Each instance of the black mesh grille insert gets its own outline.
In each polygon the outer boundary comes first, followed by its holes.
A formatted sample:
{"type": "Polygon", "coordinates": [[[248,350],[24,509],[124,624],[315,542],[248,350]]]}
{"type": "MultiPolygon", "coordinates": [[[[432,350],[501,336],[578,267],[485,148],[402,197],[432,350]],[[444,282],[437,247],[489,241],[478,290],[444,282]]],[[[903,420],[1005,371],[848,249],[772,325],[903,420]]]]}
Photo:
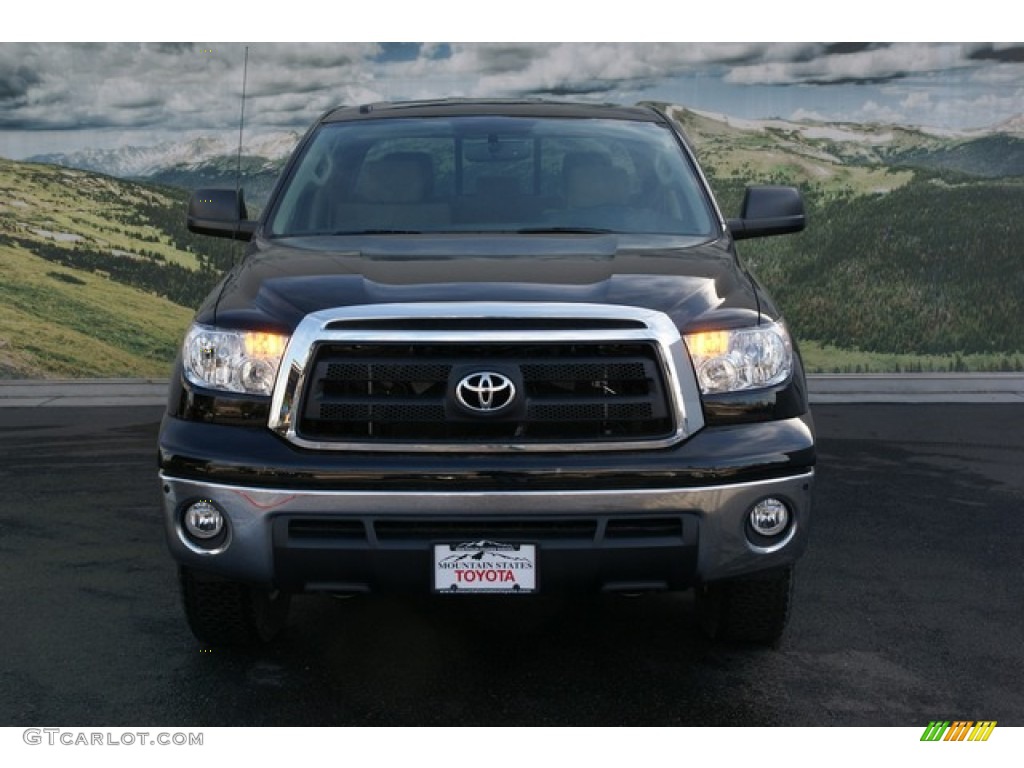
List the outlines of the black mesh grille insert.
{"type": "Polygon", "coordinates": [[[328,518],[324,519],[310,518],[297,518],[288,521],[288,535],[293,539],[309,539],[313,540],[336,539],[346,539],[365,540],[366,536],[364,524],[358,520],[344,520],[328,518]]]}
{"type": "Polygon", "coordinates": [[[592,540],[597,533],[597,519],[567,520],[548,520],[532,521],[421,521],[407,520],[374,522],[374,528],[377,536],[381,541],[392,540],[458,540],[475,541],[482,538],[515,541],[566,539],[592,540]]]}
{"type": "Polygon", "coordinates": [[[683,526],[682,519],[678,517],[661,517],[657,518],[621,518],[608,520],[605,536],[611,539],[661,538],[683,538],[683,526]]]}
{"type": "Polygon", "coordinates": [[[549,422],[580,420],[592,421],[629,420],[634,419],[641,420],[650,418],[652,411],[651,404],[647,402],[623,403],[603,403],[573,403],[531,404],[528,411],[529,418],[536,421],[549,422]]]}
{"type": "Polygon", "coordinates": [[[568,342],[474,343],[374,343],[366,344],[324,343],[317,345],[297,424],[300,437],[321,441],[385,442],[427,445],[438,442],[470,445],[474,443],[538,444],[560,442],[607,442],[664,438],[672,434],[674,425],[657,349],[653,342],[568,342]],[[497,371],[515,382],[516,400],[496,413],[477,413],[457,403],[456,387],[469,373],[497,371]]]}
{"type": "Polygon", "coordinates": [[[369,543],[368,531],[380,542],[448,542],[490,540],[510,542],[549,541],[596,541],[602,538],[621,541],[643,539],[684,540],[684,518],[677,514],[657,517],[582,517],[576,518],[540,517],[536,519],[372,519],[366,520],[328,516],[320,517],[291,517],[286,521],[287,538],[295,543],[321,541],[326,543],[356,541],[369,543]]]}

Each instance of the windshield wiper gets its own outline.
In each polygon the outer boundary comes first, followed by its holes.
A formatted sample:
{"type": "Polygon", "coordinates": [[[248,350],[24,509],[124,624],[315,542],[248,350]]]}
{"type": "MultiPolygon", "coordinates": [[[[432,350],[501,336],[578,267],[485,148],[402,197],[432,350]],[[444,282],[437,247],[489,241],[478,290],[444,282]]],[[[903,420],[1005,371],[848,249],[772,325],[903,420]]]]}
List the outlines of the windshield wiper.
{"type": "Polygon", "coordinates": [[[407,234],[414,235],[424,234],[419,230],[393,229],[387,229],[379,228],[377,229],[345,230],[334,231],[328,234],[334,236],[357,235],[402,234],[403,235],[407,234]]]}
{"type": "Polygon", "coordinates": [[[551,227],[537,227],[523,228],[515,230],[515,234],[616,234],[615,230],[603,228],[565,226],[553,226],[551,227]]]}

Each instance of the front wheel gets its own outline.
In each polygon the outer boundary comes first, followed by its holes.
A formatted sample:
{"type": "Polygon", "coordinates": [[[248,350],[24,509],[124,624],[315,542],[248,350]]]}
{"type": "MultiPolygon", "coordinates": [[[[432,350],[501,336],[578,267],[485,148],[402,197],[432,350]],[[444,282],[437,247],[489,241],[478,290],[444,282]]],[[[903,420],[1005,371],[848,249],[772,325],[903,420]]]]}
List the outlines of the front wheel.
{"type": "Polygon", "coordinates": [[[703,631],[712,639],[774,647],[778,645],[789,618],[793,586],[793,565],[732,579],[701,585],[696,588],[698,620],[703,631]]]}
{"type": "Polygon", "coordinates": [[[209,645],[255,645],[269,643],[284,630],[290,603],[290,594],[239,582],[229,581],[182,566],[178,569],[182,598],[189,626],[196,638],[209,645]]]}

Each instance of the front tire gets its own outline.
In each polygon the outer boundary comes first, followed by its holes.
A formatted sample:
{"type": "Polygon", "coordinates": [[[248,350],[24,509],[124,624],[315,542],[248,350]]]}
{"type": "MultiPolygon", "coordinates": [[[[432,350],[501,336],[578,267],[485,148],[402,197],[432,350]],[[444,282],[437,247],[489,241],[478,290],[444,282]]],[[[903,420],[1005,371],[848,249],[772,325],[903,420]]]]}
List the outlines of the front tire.
{"type": "Polygon", "coordinates": [[[196,638],[206,644],[216,646],[249,646],[269,643],[279,635],[285,626],[290,603],[290,594],[239,582],[229,581],[182,566],[178,570],[183,603],[189,626],[196,638]]]}
{"type": "Polygon", "coordinates": [[[793,565],[723,581],[702,585],[696,588],[698,620],[702,629],[712,640],[777,647],[788,622],[792,602],[793,580],[793,565]]]}

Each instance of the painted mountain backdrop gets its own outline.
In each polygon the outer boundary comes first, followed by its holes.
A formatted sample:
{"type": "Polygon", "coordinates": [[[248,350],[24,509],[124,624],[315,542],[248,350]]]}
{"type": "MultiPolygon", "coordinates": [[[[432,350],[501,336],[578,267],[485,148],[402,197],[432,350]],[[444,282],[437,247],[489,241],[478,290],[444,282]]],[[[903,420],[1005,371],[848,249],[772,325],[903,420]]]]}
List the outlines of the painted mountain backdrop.
{"type": "MultiPolygon", "coordinates": [[[[906,370],[1021,370],[1024,352],[1024,274],[1020,245],[1024,238],[1024,120],[1016,117],[986,131],[937,133],[901,126],[740,120],[673,107],[698,152],[727,216],[737,212],[745,183],[794,183],[805,191],[811,220],[807,231],[798,236],[741,242],[741,256],[774,294],[801,342],[811,371],[906,370]]],[[[188,188],[234,185],[239,158],[229,142],[199,139],[156,147],[35,157],[31,163],[0,160],[0,377],[109,376],[165,376],[193,309],[242,248],[230,242],[192,236],[183,227],[188,188]]],[[[262,208],[297,134],[276,134],[247,142],[241,159],[243,187],[253,208],[262,208]]]]}

